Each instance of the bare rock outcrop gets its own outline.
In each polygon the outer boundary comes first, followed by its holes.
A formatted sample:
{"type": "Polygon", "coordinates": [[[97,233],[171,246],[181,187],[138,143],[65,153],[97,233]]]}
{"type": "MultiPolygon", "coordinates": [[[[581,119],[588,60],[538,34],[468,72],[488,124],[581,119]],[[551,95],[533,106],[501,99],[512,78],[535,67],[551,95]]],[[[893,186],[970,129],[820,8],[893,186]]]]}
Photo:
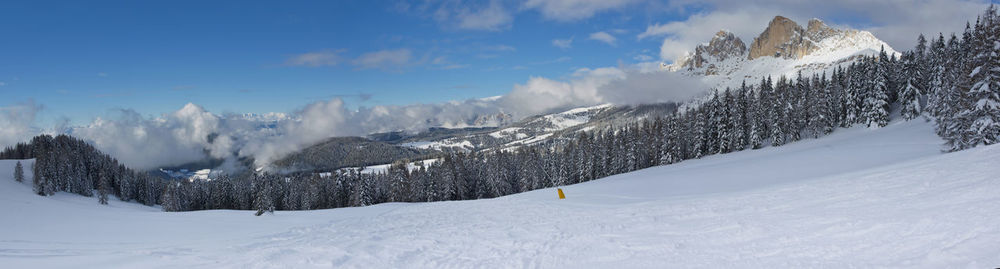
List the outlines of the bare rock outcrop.
{"type": "Polygon", "coordinates": [[[694,53],[682,63],[682,68],[691,69],[706,67],[709,73],[715,68],[708,66],[710,62],[720,62],[733,57],[743,57],[746,53],[746,45],[741,39],[730,32],[726,31],[718,31],[708,44],[698,45],[695,49],[694,53]]]}
{"type": "Polygon", "coordinates": [[[776,16],[769,24],[767,28],[754,40],[750,47],[748,57],[750,60],[762,57],[769,56],[791,59],[799,59],[818,49],[818,42],[828,37],[838,34],[839,30],[831,28],[821,21],[817,19],[813,19],[809,21],[806,30],[793,21],[783,16],[776,16]]]}

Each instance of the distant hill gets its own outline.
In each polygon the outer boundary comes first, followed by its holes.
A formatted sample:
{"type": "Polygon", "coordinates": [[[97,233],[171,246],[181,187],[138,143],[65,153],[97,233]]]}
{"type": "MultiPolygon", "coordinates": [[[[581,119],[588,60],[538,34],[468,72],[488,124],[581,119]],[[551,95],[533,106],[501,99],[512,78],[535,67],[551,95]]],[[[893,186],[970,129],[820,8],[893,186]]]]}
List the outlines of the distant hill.
{"type": "Polygon", "coordinates": [[[432,155],[438,151],[432,150],[411,148],[375,141],[360,137],[334,137],[287,156],[273,163],[274,168],[287,171],[330,171],[347,167],[356,167],[391,163],[397,160],[415,158],[432,155]]]}

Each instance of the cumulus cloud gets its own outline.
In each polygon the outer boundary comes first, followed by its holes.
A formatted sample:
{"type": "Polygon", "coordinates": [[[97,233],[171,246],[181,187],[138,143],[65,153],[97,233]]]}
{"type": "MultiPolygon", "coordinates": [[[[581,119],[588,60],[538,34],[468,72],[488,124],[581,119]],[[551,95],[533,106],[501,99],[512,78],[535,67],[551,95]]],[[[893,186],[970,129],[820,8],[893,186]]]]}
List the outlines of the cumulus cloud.
{"type": "Polygon", "coordinates": [[[624,7],[641,1],[642,0],[529,0],[523,3],[522,8],[527,9],[536,10],[542,14],[545,18],[553,20],[567,22],[590,18],[598,13],[610,10],[619,9],[624,7]]]}
{"type": "Polygon", "coordinates": [[[297,113],[301,115],[301,120],[283,122],[281,127],[282,135],[269,137],[260,142],[250,143],[239,151],[240,156],[255,156],[259,167],[280,157],[328,137],[351,135],[357,131],[347,128],[346,121],[350,113],[344,106],[344,102],[338,98],[327,102],[312,103],[297,113]]]}
{"type": "Polygon", "coordinates": [[[40,131],[32,126],[38,113],[43,109],[43,106],[36,104],[32,99],[26,102],[5,107],[0,107],[0,137],[0,148],[13,145],[21,142],[25,142],[40,131]]]}
{"type": "Polygon", "coordinates": [[[223,130],[220,118],[199,106],[189,103],[177,111],[152,119],[145,118],[134,110],[126,109],[116,111],[113,116],[106,118],[97,118],[88,125],[71,128],[69,132],[92,143],[97,148],[117,158],[127,166],[139,169],[150,169],[163,166],[177,165],[201,160],[207,157],[226,158],[232,155],[232,151],[235,146],[233,138],[227,134],[220,134],[223,130]],[[209,138],[216,135],[214,139],[209,138]]]}
{"type": "Polygon", "coordinates": [[[749,44],[756,35],[763,31],[769,21],[776,14],[763,11],[753,7],[731,11],[717,11],[709,13],[700,13],[689,16],[686,20],[670,22],[662,24],[658,23],[649,25],[645,31],[637,35],[638,40],[656,37],[664,37],[660,50],[661,59],[671,61],[685,55],[697,45],[708,41],[717,31],[725,29],[732,32],[749,44]]]}
{"type": "Polygon", "coordinates": [[[598,32],[597,32],[590,34],[589,39],[598,41],[603,42],[609,45],[614,46],[616,45],[617,38],[610,34],[606,32],[602,31],[598,32]]]}
{"type": "Polygon", "coordinates": [[[565,49],[567,49],[572,48],[572,44],[573,40],[572,38],[568,39],[554,39],[551,41],[552,45],[558,48],[565,49]]]}
{"type": "Polygon", "coordinates": [[[310,67],[331,66],[337,65],[342,61],[342,57],[340,55],[344,50],[327,50],[300,54],[290,57],[285,61],[285,65],[292,66],[306,66],[310,67]]]}

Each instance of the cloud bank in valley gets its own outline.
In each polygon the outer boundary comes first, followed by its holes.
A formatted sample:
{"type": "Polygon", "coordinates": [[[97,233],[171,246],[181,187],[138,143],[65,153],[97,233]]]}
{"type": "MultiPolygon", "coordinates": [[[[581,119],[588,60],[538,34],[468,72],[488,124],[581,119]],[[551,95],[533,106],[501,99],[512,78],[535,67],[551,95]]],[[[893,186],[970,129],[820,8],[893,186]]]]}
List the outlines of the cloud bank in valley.
{"type": "MultiPolygon", "coordinates": [[[[254,158],[258,166],[263,166],[283,156],[332,137],[345,136],[359,136],[380,132],[398,131],[419,132],[431,127],[465,127],[477,123],[496,121],[499,115],[508,115],[514,119],[582,106],[609,103],[630,105],[644,103],[688,100],[708,89],[696,79],[658,70],[646,64],[626,67],[586,68],[577,70],[564,79],[532,77],[522,84],[516,84],[508,94],[495,98],[474,99],[433,104],[383,105],[369,107],[349,108],[342,98],[311,103],[289,114],[288,119],[275,122],[261,122],[234,115],[215,114],[196,104],[188,104],[175,111],[151,118],[144,117],[134,110],[124,109],[115,110],[110,116],[97,118],[83,126],[53,128],[50,132],[65,132],[89,141],[99,149],[117,158],[128,166],[139,169],[151,169],[200,161],[207,157],[232,160],[243,157],[254,158]]],[[[40,131],[30,125],[34,122],[34,115],[41,107],[32,103],[19,106],[4,108],[0,123],[14,128],[5,128],[0,135],[0,141],[5,145],[27,140],[40,131]]]]}

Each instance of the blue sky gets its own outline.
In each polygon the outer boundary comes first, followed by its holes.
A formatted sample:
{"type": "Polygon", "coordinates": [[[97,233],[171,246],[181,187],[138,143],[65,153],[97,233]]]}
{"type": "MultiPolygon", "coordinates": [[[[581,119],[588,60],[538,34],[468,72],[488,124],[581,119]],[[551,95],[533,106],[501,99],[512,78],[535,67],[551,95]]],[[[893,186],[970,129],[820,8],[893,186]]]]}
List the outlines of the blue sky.
{"type": "MultiPolygon", "coordinates": [[[[191,101],[215,112],[288,112],[311,102],[341,96],[349,106],[426,103],[501,95],[532,76],[561,77],[580,67],[607,66],[635,62],[638,54],[655,57],[660,40],[637,41],[635,37],[653,18],[669,20],[672,12],[644,12],[639,5],[627,5],[580,19],[563,20],[546,17],[537,11],[519,11],[509,23],[468,29],[457,26],[459,21],[434,17],[437,8],[449,9],[442,4],[421,8],[418,2],[408,7],[396,1],[326,1],[295,5],[237,1],[123,1],[119,2],[67,1],[30,1],[0,4],[0,35],[5,37],[0,47],[0,89],[5,96],[0,107],[32,99],[45,107],[39,116],[42,123],[66,116],[75,124],[84,124],[95,117],[106,115],[109,109],[130,108],[149,116],[170,112],[191,101]],[[617,37],[613,44],[588,38],[592,33],[603,31],[617,37]],[[554,47],[553,39],[573,39],[569,48],[554,47]],[[373,57],[384,51],[391,59],[362,61],[364,54],[373,57]]],[[[463,3],[452,9],[479,8],[484,3],[463,3]]]]}
{"type": "Polygon", "coordinates": [[[41,108],[30,124],[43,130],[64,117],[81,126],[116,109],[133,109],[149,119],[178,109],[188,103],[195,103],[214,113],[291,112],[311,103],[340,98],[350,107],[431,103],[501,95],[537,76],[563,81],[577,69],[623,66],[645,61],[666,61],[711,37],[720,28],[732,30],[749,43],[774,15],[784,15],[801,22],[814,16],[833,24],[871,30],[895,47],[909,47],[918,32],[953,31],[985,5],[984,1],[896,1],[889,3],[854,0],[835,3],[779,0],[748,3],[744,1],[568,0],[521,0],[499,1],[429,0],[421,1],[313,1],[292,3],[267,1],[30,1],[0,3],[0,86],[0,108],[33,102],[41,108]]]}

